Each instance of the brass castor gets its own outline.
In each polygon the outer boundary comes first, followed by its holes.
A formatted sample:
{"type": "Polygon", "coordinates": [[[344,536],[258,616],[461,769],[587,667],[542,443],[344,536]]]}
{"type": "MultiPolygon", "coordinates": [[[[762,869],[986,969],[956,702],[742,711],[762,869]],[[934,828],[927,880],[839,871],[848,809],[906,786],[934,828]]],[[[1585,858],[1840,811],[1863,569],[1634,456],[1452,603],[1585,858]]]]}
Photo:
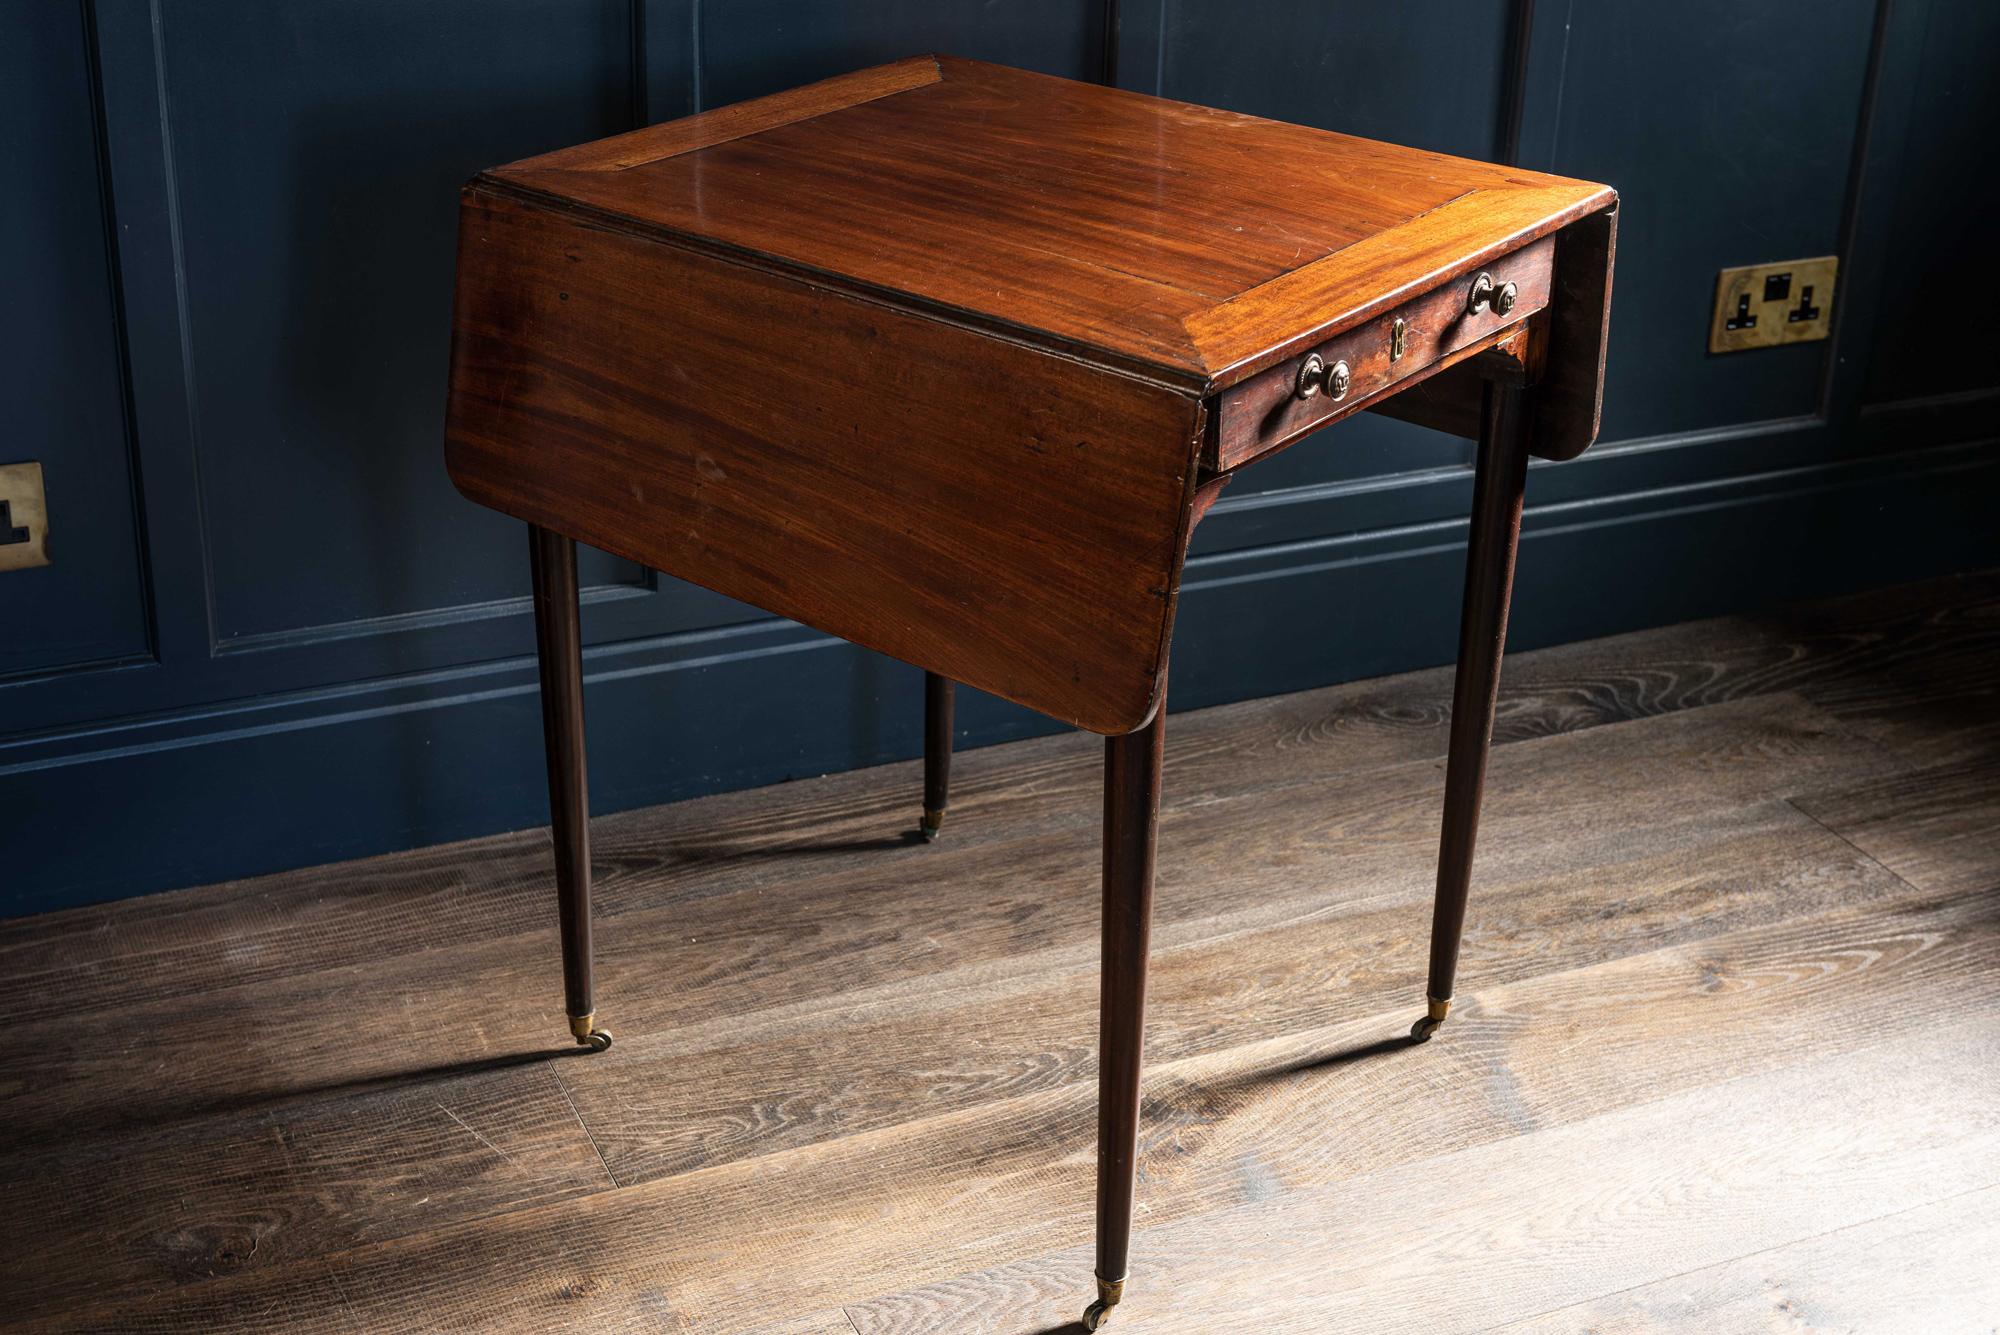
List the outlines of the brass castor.
{"type": "Polygon", "coordinates": [[[924,843],[933,843],[938,839],[945,813],[942,809],[925,809],[918,833],[924,843]]]}
{"type": "Polygon", "coordinates": [[[612,1044],[612,1034],[607,1030],[596,1027],[594,1013],[569,1017],[570,1029],[578,1044],[589,1048],[595,1052],[606,1051],[612,1044]]]}
{"type": "Polygon", "coordinates": [[[1097,1281],[1099,1297],[1086,1308],[1080,1322],[1086,1331],[1096,1332],[1105,1322],[1122,1297],[1123,1281],[1106,1281],[1100,1278],[1097,1281]]]}
{"type": "Polygon", "coordinates": [[[1410,1035],[1413,1041],[1419,1043],[1428,1041],[1443,1024],[1451,1004],[1449,999],[1441,1000],[1434,997],[1427,997],[1428,1014],[1414,1023],[1410,1031],[1410,1035]]]}

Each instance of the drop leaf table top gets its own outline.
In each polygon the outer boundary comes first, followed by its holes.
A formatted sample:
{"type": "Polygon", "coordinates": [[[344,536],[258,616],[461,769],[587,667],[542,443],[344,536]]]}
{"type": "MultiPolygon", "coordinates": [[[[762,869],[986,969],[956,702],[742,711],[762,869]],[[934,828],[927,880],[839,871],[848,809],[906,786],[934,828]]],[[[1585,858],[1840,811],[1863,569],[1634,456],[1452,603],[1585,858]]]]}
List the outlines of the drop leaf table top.
{"type": "Polygon", "coordinates": [[[1510,373],[1533,384],[1527,448],[1547,458],[1573,457],[1596,435],[1617,198],[1609,188],[949,57],[922,56],[483,172],[463,192],[447,444],[448,468],[464,494],[507,513],[1106,735],[1145,725],[1159,699],[1187,534],[1226,477],[1311,430],[1366,408],[1476,435],[1481,381],[1510,373]],[[1342,393],[1300,393],[1301,375],[1338,362],[1352,374],[1342,393]],[[1510,311],[1468,303],[1477,276],[1509,285],[1510,311]]]}

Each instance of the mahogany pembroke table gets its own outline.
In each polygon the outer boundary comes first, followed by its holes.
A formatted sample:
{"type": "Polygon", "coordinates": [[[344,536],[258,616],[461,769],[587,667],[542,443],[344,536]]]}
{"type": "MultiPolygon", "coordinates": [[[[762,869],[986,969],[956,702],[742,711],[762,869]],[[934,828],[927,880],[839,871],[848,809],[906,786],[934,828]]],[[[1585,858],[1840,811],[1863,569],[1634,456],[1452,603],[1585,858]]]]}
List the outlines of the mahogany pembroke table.
{"type": "Polygon", "coordinates": [[[927,673],[924,835],[935,838],[946,808],[953,682],[962,682],[1106,737],[1096,1297],[1083,1322],[1094,1331],[1123,1294],[1129,1248],[1168,656],[1176,595],[1191,530],[1234,473],[1324,425],[1364,408],[1478,439],[1426,1012],[1411,1032],[1428,1039],[1451,1000],[1503,644],[1528,457],[1571,459],[1596,435],[1615,233],[1612,189],[958,59],[925,56],[481,173],[463,192],[445,456],[465,496],[529,524],[567,1010],[578,1042],[608,1048],[592,1001],[587,812],[575,542],[581,541],[923,668],[927,673]]]}

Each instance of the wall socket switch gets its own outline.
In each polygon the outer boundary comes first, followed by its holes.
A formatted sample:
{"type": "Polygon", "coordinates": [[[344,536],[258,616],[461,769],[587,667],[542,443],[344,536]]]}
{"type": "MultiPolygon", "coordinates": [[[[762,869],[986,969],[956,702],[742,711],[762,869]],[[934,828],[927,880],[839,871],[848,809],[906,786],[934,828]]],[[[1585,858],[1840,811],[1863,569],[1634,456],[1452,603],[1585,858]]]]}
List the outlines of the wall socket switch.
{"type": "Polygon", "coordinates": [[[1824,257],[1723,269],[1718,276],[1708,347],[1711,353],[1735,352],[1752,348],[1825,339],[1829,334],[1838,256],[1824,257]]]}
{"type": "Polygon", "coordinates": [[[46,506],[41,463],[37,462],[0,465],[0,572],[48,565],[46,506]]]}

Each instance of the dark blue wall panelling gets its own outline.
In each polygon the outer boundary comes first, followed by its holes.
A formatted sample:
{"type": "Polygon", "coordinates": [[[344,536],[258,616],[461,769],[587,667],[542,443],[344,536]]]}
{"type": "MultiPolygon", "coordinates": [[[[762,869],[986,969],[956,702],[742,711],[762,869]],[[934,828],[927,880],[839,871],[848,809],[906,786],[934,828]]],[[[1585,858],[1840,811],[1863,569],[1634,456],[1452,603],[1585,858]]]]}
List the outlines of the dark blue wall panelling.
{"type": "Polygon", "coordinates": [[[1608,439],[1647,437],[1811,414],[1818,406],[1825,346],[1810,343],[1714,358],[1689,330],[1706,330],[1718,268],[1838,252],[1874,19],[1874,0],[1786,0],[1745,6],[1732,0],[1687,0],[1666,6],[1646,0],[1591,0],[1573,5],[1560,102],[1533,103],[1523,135],[1522,164],[1619,185],[1622,200],[1613,338],[1618,355],[1607,371],[1604,428],[1608,439]],[[1771,53],[1795,51],[1804,38],[1812,57],[1772,58],[1771,53]]]}
{"type": "Polygon", "coordinates": [[[733,0],[701,7],[698,36],[704,106],[722,105],[915,54],[938,51],[1079,79],[1095,79],[1102,73],[1108,35],[1104,5],[1076,0],[1010,0],[1007,4],[942,3],[938,0],[872,0],[868,4],[800,5],[794,0],[733,0]]]}
{"type": "Polygon", "coordinates": [[[0,164],[0,255],[0,395],[0,464],[35,459],[43,464],[46,491],[75,541],[56,535],[51,566],[10,573],[0,587],[0,680],[10,673],[134,657],[148,650],[147,624],[118,356],[118,329],[86,27],[76,6],[14,5],[0,48],[0,164]]]}
{"type": "MultiPolygon", "coordinates": [[[[0,463],[39,458],[48,472],[55,565],[0,576],[0,913],[21,912],[544,822],[522,533],[450,490],[440,440],[456,186],[477,167],[924,50],[944,50],[1357,133],[1612,181],[1625,197],[1605,441],[1579,464],[1533,471],[1514,643],[1544,643],[1977,564],[1999,557],[1993,322],[1926,339],[1985,256],[1999,25],[1979,0],[1790,0],[1657,6],[1638,0],[1020,0],[801,5],[770,0],[338,0],[282,7],[246,0],[48,0],[9,7],[0,55],[0,162],[16,187],[0,200],[0,463]],[[1836,342],[1712,359],[1702,350],[1715,268],[1831,251],[1843,260],[1836,342]]],[[[1435,662],[1449,657],[1469,482],[1466,444],[1394,422],[1360,419],[1246,474],[1199,531],[1178,626],[1174,692],[1180,708],[1435,662]]],[[[599,811],[915,754],[919,706],[915,672],[594,552],[585,560],[592,793],[599,811]]],[[[1048,722],[976,695],[960,706],[966,746],[1048,729],[1048,722]]]]}
{"type": "MultiPolygon", "coordinates": [[[[618,0],[553,5],[536,0],[272,5],[256,0],[167,5],[161,45],[176,173],[194,437],[216,641],[227,650],[288,634],[502,598],[517,590],[518,527],[458,503],[434,456],[441,433],[452,280],[437,258],[453,251],[456,192],[437,187],[535,144],[552,147],[616,133],[633,123],[630,7],[618,0]]],[[[639,583],[644,572],[599,555],[582,572],[589,583],[639,583]]]]}
{"type": "Polygon", "coordinates": [[[1915,49],[1917,90],[1907,144],[1890,190],[1895,205],[1889,249],[1901,259],[1881,311],[1882,326],[1891,336],[1878,339],[1868,382],[1869,397],[1876,401],[1981,391],[1992,387],[2000,360],[2000,322],[1976,317],[1962,302],[1967,281],[1990,266],[2000,209],[2000,172],[1994,171],[1995,137],[2000,134],[2000,82],[1994,58],[2000,51],[2000,7],[1989,0],[1941,0],[1928,8],[1915,49]],[[1967,151],[1976,136],[1979,149],[1967,151]]]}

